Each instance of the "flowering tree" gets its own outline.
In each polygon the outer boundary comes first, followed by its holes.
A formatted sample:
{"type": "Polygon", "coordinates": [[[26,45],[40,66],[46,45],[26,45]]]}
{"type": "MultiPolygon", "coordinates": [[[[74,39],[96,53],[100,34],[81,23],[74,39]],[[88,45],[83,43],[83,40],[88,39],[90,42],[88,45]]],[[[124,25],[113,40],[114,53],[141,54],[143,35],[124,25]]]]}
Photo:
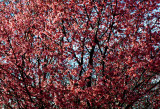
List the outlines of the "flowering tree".
{"type": "Polygon", "coordinates": [[[160,74],[160,27],[159,23],[160,15],[158,0],[74,0],[5,0],[0,2],[0,104],[7,108],[24,108],[28,109],[33,108],[37,108],[41,109],[48,108],[72,108],[97,109],[104,108],[108,109],[119,108],[123,108],[127,109],[132,108],[158,108],[158,103],[160,103],[160,92],[159,87],[160,82],[158,78],[160,74]]]}

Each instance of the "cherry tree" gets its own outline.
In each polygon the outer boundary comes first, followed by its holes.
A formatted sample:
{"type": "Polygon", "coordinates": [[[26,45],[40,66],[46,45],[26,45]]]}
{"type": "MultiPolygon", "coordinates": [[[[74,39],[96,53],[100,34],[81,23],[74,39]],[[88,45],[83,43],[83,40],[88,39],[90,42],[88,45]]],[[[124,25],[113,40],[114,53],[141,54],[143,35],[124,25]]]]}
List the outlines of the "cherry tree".
{"type": "Polygon", "coordinates": [[[41,109],[48,108],[69,108],[99,109],[104,108],[109,109],[122,108],[126,109],[135,108],[158,108],[160,101],[160,82],[159,78],[160,74],[160,16],[159,4],[158,0],[2,0],[0,3],[0,105],[6,108],[17,108],[19,109],[24,108],[28,109],[33,108],[37,108],[41,109]]]}

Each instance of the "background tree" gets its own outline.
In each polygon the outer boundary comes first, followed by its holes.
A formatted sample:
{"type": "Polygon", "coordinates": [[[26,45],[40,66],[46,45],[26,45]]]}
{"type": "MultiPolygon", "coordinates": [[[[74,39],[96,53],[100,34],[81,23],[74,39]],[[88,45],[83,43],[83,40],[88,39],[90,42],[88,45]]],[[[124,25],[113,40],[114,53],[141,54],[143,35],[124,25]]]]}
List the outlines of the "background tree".
{"type": "Polygon", "coordinates": [[[56,0],[2,0],[0,3],[0,103],[7,108],[42,108],[40,109],[49,108],[96,108],[104,108],[108,109],[119,108],[123,108],[127,109],[132,108],[158,108],[160,95],[159,84],[160,82],[158,78],[160,73],[160,30],[159,19],[160,17],[159,2],[155,0],[56,0]]]}

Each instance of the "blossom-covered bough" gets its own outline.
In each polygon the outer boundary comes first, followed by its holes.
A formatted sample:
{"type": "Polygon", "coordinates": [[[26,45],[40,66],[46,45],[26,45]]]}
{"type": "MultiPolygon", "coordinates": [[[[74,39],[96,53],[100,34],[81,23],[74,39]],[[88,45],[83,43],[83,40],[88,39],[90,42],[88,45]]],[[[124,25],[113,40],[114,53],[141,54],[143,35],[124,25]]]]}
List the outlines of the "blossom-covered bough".
{"type": "Polygon", "coordinates": [[[48,109],[52,108],[83,109],[107,109],[122,108],[126,109],[135,108],[158,108],[158,104],[160,103],[159,77],[160,73],[160,30],[159,20],[160,16],[158,0],[2,0],[0,3],[0,103],[2,107],[7,108],[29,109],[34,108],[48,109]],[[157,80],[153,82],[154,79],[158,79],[157,80]]]}

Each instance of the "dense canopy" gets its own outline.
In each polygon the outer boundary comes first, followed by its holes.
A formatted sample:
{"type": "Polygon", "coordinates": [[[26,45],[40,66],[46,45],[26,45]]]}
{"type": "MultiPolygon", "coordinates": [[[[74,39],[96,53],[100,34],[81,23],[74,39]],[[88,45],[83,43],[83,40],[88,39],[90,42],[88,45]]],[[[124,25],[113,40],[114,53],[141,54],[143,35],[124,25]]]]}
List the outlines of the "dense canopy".
{"type": "Polygon", "coordinates": [[[1,0],[0,5],[0,102],[1,106],[6,108],[31,109],[57,108],[58,109],[64,108],[71,109],[109,109],[122,108],[126,109],[135,108],[150,108],[148,109],[157,108],[160,101],[160,48],[160,7],[158,0],[1,0]]]}

